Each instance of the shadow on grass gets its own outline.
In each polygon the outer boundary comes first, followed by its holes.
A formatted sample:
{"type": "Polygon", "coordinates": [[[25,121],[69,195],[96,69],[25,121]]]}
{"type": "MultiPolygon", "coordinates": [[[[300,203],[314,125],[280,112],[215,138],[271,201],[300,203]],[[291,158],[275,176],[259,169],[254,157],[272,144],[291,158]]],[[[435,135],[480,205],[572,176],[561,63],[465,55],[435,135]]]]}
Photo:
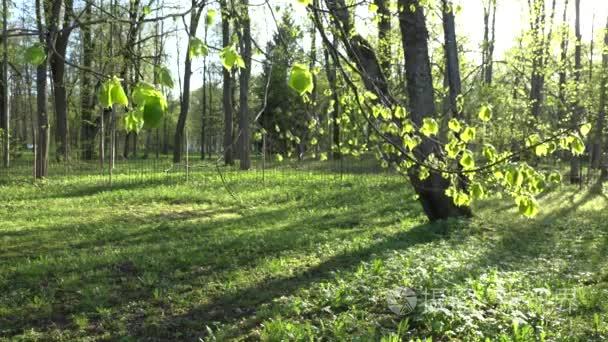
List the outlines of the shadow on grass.
{"type": "MultiPolygon", "coordinates": [[[[0,253],[5,263],[0,274],[0,290],[7,295],[0,303],[10,312],[19,312],[19,315],[0,317],[0,332],[11,336],[30,329],[43,331],[55,328],[72,329],[70,317],[80,314],[95,315],[96,308],[112,308],[116,313],[126,309],[127,303],[139,303],[147,308],[168,305],[153,298],[157,289],[177,291],[181,288],[196,288],[205,283],[228,280],[233,271],[248,272],[266,261],[286,255],[297,256],[315,255],[319,244],[353,241],[372,226],[392,226],[403,217],[398,215],[402,191],[395,191],[394,186],[392,192],[380,202],[368,192],[350,187],[331,187],[312,196],[305,196],[306,187],[290,201],[267,208],[241,210],[234,207],[212,207],[208,209],[180,212],[169,206],[169,211],[150,215],[107,216],[96,220],[73,221],[38,230],[29,228],[14,232],[0,232],[6,247],[0,253]],[[28,302],[35,297],[46,299],[52,310],[40,310],[28,302]],[[27,298],[11,298],[18,293],[28,293],[27,298]]],[[[312,268],[301,264],[293,276],[270,278],[230,293],[224,290],[208,297],[208,319],[233,319],[239,302],[250,295],[252,303],[261,303],[321,279],[331,277],[331,270],[339,268],[349,269],[374,253],[390,248],[403,248],[439,237],[421,227],[385,238],[382,242],[351,253],[339,254],[312,268]],[[228,313],[224,318],[218,310],[228,313]]],[[[183,318],[194,318],[188,323],[201,327],[201,318],[197,317],[205,308],[188,307],[188,314],[167,317],[166,326],[179,326],[183,318]]],[[[99,194],[107,189],[95,186],[69,192],[73,197],[99,194]]],[[[129,326],[141,336],[151,337],[150,332],[138,330],[144,323],[135,318],[129,326]]],[[[381,184],[370,190],[388,191],[390,186],[381,184]]],[[[126,190],[141,188],[137,185],[124,184],[119,187],[126,190]]],[[[416,218],[419,214],[417,206],[409,209],[416,218]]],[[[154,335],[163,333],[151,328],[154,335]]]]}

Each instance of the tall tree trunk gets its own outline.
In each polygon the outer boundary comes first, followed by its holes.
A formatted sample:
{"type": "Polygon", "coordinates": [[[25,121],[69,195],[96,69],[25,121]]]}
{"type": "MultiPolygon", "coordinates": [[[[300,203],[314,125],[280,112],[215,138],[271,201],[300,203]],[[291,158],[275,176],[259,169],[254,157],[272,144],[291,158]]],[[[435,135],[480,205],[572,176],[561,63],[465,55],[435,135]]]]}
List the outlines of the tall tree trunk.
{"type": "Polygon", "coordinates": [[[10,120],[9,105],[9,86],[8,82],[9,78],[8,73],[8,25],[7,18],[9,13],[7,0],[2,0],[3,8],[3,39],[2,43],[3,47],[2,68],[2,95],[1,93],[2,101],[2,120],[0,128],[2,128],[3,138],[3,162],[5,169],[10,166],[10,120]]]}
{"type": "Polygon", "coordinates": [[[377,13],[378,19],[378,34],[379,46],[378,53],[383,73],[389,78],[391,74],[391,61],[392,53],[390,37],[391,29],[391,14],[389,8],[388,0],[374,0],[374,4],[378,7],[377,13]]]}
{"type": "MultiPolygon", "coordinates": [[[[225,68],[223,68],[223,99],[224,121],[224,160],[226,165],[234,165],[233,136],[233,117],[232,94],[232,79],[231,72],[225,68]]],[[[222,42],[224,47],[230,46],[230,27],[229,16],[228,14],[230,10],[226,0],[221,0],[220,4],[222,11],[222,42]]]]}
{"type": "Polygon", "coordinates": [[[497,5],[496,0],[487,0],[487,5],[484,5],[484,33],[483,60],[482,66],[483,70],[484,82],[487,86],[491,84],[493,79],[493,58],[495,43],[495,34],[496,12],[497,5]]]}
{"type": "MultiPolygon", "coordinates": [[[[575,11],[576,15],[575,22],[575,33],[576,37],[575,54],[575,68],[574,72],[575,76],[575,82],[577,89],[577,91],[581,89],[580,85],[581,81],[582,63],[582,45],[581,47],[582,39],[580,25],[580,0],[575,0],[575,11]]],[[[582,182],[582,177],[580,167],[581,159],[577,156],[572,156],[570,166],[570,180],[571,184],[578,184],[582,182]]],[[[573,108],[571,122],[573,127],[579,124],[582,108],[577,95],[573,108]]]]}
{"type": "MultiPolygon", "coordinates": [[[[80,105],[81,109],[81,118],[82,158],[85,160],[93,160],[95,126],[92,121],[93,111],[93,86],[88,72],[81,72],[81,83],[80,87],[81,101],[80,105]]],[[[81,27],[82,37],[82,63],[85,68],[91,68],[93,61],[94,45],[93,47],[91,28],[88,24],[81,27]]],[[[92,19],[92,7],[90,2],[86,2],[85,7],[85,14],[83,18],[84,22],[92,19]]]]}
{"type": "MultiPolygon", "coordinates": [[[[204,56],[203,61],[203,71],[202,90],[201,88],[202,95],[201,102],[202,106],[201,119],[201,134],[200,139],[201,143],[200,150],[201,156],[201,160],[205,160],[205,144],[206,136],[205,132],[206,128],[207,112],[207,84],[208,80],[207,75],[207,56],[204,56]]],[[[207,44],[208,27],[208,23],[205,23],[204,39],[204,43],[207,44]]]]}
{"type": "Polygon", "coordinates": [[[251,168],[250,151],[250,134],[249,101],[249,85],[251,73],[251,52],[252,48],[250,20],[248,11],[249,0],[241,0],[241,26],[243,31],[241,39],[241,54],[245,63],[245,68],[240,70],[240,75],[239,100],[240,104],[239,123],[240,135],[239,133],[240,170],[247,170],[251,168]]]}
{"type": "MultiPolygon", "coordinates": [[[[400,18],[400,24],[403,47],[405,54],[405,59],[407,86],[413,122],[418,126],[422,125],[423,118],[433,116],[435,112],[434,93],[428,49],[428,35],[423,8],[419,4],[417,0],[398,0],[401,9],[400,18]]],[[[426,180],[420,180],[418,176],[418,167],[413,167],[409,173],[409,177],[418,195],[423,208],[430,220],[444,219],[449,217],[470,216],[471,212],[470,207],[459,207],[454,204],[452,199],[444,193],[450,184],[440,173],[432,172],[426,180]]],[[[425,138],[415,153],[422,159],[434,152],[438,155],[442,148],[435,140],[425,138]]]]}
{"type": "MultiPolygon", "coordinates": [[[[332,99],[330,104],[332,105],[331,114],[332,135],[331,148],[331,154],[332,160],[337,160],[341,159],[340,144],[340,127],[339,123],[340,115],[340,102],[337,84],[337,77],[336,66],[330,61],[329,52],[325,47],[324,52],[326,73],[330,89],[332,93],[332,99]]],[[[334,37],[334,44],[337,44],[337,42],[334,37]]]]}
{"type": "Polygon", "coordinates": [[[606,164],[606,160],[603,159],[604,138],[604,134],[606,115],[606,101],[608,90],[608,17],[607,19],[604,40],[604,46],[602,56],[602,67],[600,89],[600,93],[598,115],[594,135],[594,146],[593,150],[595,153],[593,168],[601,168],[602,172],[601,179],[608,179],[608,168],[606,164]]]}
{"type": "Polygon", "coordinates": [[[50,22],[48,39],[50,68],[53,82],[53,91],[55,108],[56,120],[55,138],[56,144],[56,156],[57,160],[63,159],[67,161],[69,156],[68,112],[67,93],[64,80],[65,72],[65,63],[66,53],[70,35],[73,27],[70,23],[70,15],[72,11],[72,0],[65,0],[65,4],[63,22],[63,28],[59,30],[60,11],[62,6],[62,0],[53,0],[51,5],[48,8],[47,15],[50,22]]]}
{"type": "Polygon", "coordinates": [[[562,37],[560,45],[561,53],[560,58],[559,83],[558,95],[560,103],[560,117],[557,119],[560,121],[564,119],[567,105],[566,100],[566,88],[567,74],[568,52],[568,45],[569,41],[568,39],[569,33],[567,20],[568,0],[565,0],[562,21],[564,26],[563,28],[562,37]]]}
{"type": "MultiPolygon", "coordinates": [[[[184,131],[189,109],[190,95],[190,83],[192,72],[192,62],[189,51],[190,51],[190,42],[189,42],[185,60],[184,78],[183,83],[183,93],[181,101],[180,112],[176,127],[176,131],[174,139],[173,162],[176,163],[181,163],[184,141],[184,131]]],[[[199,21],[204,4],[197,8],[197,2],[194,0],[192,2],[193,10],[191,14],[189,33],[188,31],[189,37],[195,37],[197,30],[199,21]]]]}
{"type": "MultiPolygon", "coordinates": [[[[415,125],[421,126],[424,118],[433,116],[435,112],[434,93],[428,49],[428,34],[425,17],[424,10],[417,0],[399,0],[398,4],[400,9],[399,18],[405,61],[407,84],[407,89],[409,96],[410,116],[415,125]]],[[[363,82],[368,91],[373,92],[379,97],[378,103],[390,108],[395,106],[396,102],[389,93],[387,81],[381,71],[381,67],[369,43],[359,35],[353,32],[352,22],[350,14],[344,0],[326,0],[327,6],[341,32],[340,37],[347,47],[347,53],[349,57],[363,75],[363,82]]],[[[470,207],[459,207],[454,204],[452,199],[445,194],[445,190],[449,187],[449,181],[445,180],[440,173],[430,171],[430,176],[423,180],[419,179],[419,166],[413,166],[409,172],[409,178],[417,194],[426,215],[432,221],[454,217],[471,216],[470,207]]],[[[442,153],[442,146],[435,140],[424,138],[422,142],[413,152],[422,161],[432,153],[438,156],[442,153]]]]}
{"type": "MultiPolygon", "coordinates": [[[[37,134],[36,161],[35,174],[36,178],[45,178],[48,174],[49,135],[49,123],[47,111],[47,59],[44,62],[37,66],[36,77],[37,101],[38,130],[37,134]]],[[[42,4],[42,0],[36,0],[36,18],[37,28],[39,32],[39,43],[43,45],[47,43],[44,32],[42,4]]]]}

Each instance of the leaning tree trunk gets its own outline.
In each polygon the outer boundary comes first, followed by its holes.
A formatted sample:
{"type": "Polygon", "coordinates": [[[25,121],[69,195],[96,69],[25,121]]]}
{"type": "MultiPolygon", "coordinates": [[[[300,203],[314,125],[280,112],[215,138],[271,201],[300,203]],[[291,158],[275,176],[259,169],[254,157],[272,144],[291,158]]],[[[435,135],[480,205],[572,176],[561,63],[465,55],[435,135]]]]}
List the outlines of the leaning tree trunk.
{"type": "MultiPolygon", "coordinates": [[[[190,49],[190,42],[188,45],[188,51],[186,54],[183,87],[183,94],[180,109],[180,113],[178,118],[174,140],[173,161],[175,163],[180,163],[182,158],[184,139],[184,131],[189,109],[190,95],[190,83],[192,72],[192,62],[189,51],[190,49]]],[[[196,9],[196,1],[192,0],[193,11],[191,14],[191,18],[189,30],[189,37],[195,37],[200,17],[202,11],[202,6],[196,9]]]]}
{"type": "MultiPolygon", "coordinates": [[[[230,71],[223,67],[223,99],[224,121],[224,161],[226,165],[234,165],[233,136],[233,119],[232,96],[232,77],[230,71]]],[[[220,3],[222,10],[222,38],[223,46],[226,47],[230,44],[230,26],[228,12],[229,10],[228,5],[226,0],[222,0],[220,3]]]]}

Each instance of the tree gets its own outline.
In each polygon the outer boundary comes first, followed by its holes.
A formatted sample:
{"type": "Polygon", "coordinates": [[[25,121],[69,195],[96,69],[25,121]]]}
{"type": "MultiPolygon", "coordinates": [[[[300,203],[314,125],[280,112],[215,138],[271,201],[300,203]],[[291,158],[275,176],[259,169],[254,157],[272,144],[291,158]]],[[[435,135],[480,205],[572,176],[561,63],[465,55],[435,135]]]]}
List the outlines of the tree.
{"type": "Polygon", "coordinates": [[[0,129],[2,130],[3,154],[3,163],[5,168],[8,168],[10,164],[10,132],[9,93],[9,86],[8,79],[9,81],[8,68],[8,23],[7,19],[9,12],[7,0],[2,0],[3,12],[3,38],[2,43],[3,47],[2,64],[2,87],[1,102],[2,106],[1,111],[1,118],[0,129]]]}
{"type": "Polygon", "coordinates": [[[608,19],[607,19],[604,37],[604,44],[602,56],[602,67],[600,85],[600,91],[598,109],[598,116],[596,122],[594,136],[594,142],[592,150],[594,155],[592,158],[594,168],[601,168],[602,172],[601,179],[604,180],[608,178],[608,167],[605,165],[606,161],[603,157],[603,150],[605,142],[604,135],[606,115],[606,101],[608,90],[608,19]]]}
{"type": "MultiPolygon", "coordinates": [[[[224,121],[224,141],[223,145],[224,149],[224,161],[226,165],[233,165],[234,163],[233,122],[233,115],[232,94],[233,88],[231,71],[224,67],[223,72],[223,99],[224,121]]],[[[221,0],[220,3],[221,9],[222,31],[222,41],[224,48],[229,47],[230,45],[230,9],[227,0],[221,0]]]]}
{"type": "Polygon", "coordinates": [[[44,5],[49,34],[46,42],[49,54],[49,60],[53,84],[53,94],[55,107],[56,121],[55,139],[57,147],[56,152],[56,157],[58,161],[60,159],[69,160],[68,109],[66,86],[64,81],[66,53],[70,35],[74,26],[71,22],[73,0],[52,0],[45,2],[44,5]],[[63,18],[62,25],[60,28],[61,11],[63,6],[63,18]]]}
{"type": "MultiPolygon", "coordinates": [[[[47,57],[37,66],[36,77],[37,107],[38,125],[36,155],[36,178],[45,178],[48,174],[48,162],[50,133],[47,109],[47,57]]],[[[43,20],[42,0],[36,0],[36,20],[38,32],[38,37],[40,46],[46,46],[47,40],[43,27],[43,20]]],[[[45,52],[49,51],[47,46],[45,52]]]]}
{"type": "MultiPolygon", "coordinates": [[[[577,95],[572,106],[572,111],[571,122],[572,126],[576,126],[579,124],[583,109],[578,99],[579,97],[578,93],[582,90],[581,84],[582,60],[582,38],[580,26],[580,0],[575,0],[575,30],[576,40],[575,53],[574,80],[576,87],[577,95]]],[[[574,184],[578,184],[582,182],[582,177],[580,167],[580,158],[576,156],[572,156],[570,164],[570,183],[574,184]]]]}
{"type": "Polygon", "coordinates": [[[175,140],[173,154],[173,162],[177,163],[181,162],[182,152],[184,142],[183,135],[190,104],[190,83],[192,72],[192,55],[191,50],[195,48],[193,45],[201,15],[203,11],[206,1],[204,0],[197,3],[197,0],[192,0],[192,5],[193,10],[190,16],[190,25],[188,29],[188,35],[189,39],[188,48],[185,59],[185,64],[183,84],[183,92],[178,120],[176,127],[175,140]]]}
{"type": "MultiPolygon", "coordinates": [[[[93,158],[95,131],[95,125],[93,121],[93,114],[94,98],[92,93],[93,87],[89,72],[85,71],[81,71],[80,98],[80,107],[82,120],[81,129],[81,136],[83,143],[82,159],[87,160],[92,160],[93,158]]],[[[81,28],[82,34],[82,66],[91,70],[93,63],[93,57],[94,49],[91,28],[89,25],[85,25],[81,28]]],[[[83,20],[88,21],[92,20],[92,5],[90,1],[86,1],[85,6],[83,20]]]]}
{"type": "Polygon", "coordinates": [[[251,139],[249,111],[249,86],[251,74],[251,59],[252,41],[250,20],[248,10],[249,0],[241,0],[241,6],[240,21],[242,33],[240,39],[241,54],[244,61],[245,67],[240,70],[239,99],[239,138],[238,143],[239,147],[240,169],[247,170],[251,167],[250,152],[251,139]]]}

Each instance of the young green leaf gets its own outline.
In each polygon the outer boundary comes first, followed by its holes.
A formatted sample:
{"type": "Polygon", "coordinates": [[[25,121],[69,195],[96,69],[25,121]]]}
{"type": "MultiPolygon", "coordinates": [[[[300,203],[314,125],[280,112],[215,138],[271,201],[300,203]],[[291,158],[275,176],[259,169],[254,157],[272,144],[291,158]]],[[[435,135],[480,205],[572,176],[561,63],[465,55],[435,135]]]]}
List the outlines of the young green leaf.
{"type": "Polygon", "coordinates": [[[585,146],[582,140],[578,137],[574,137],[574,139],[572,142],[571,147],[571,151],[573,154],[574,155],[581,155],[583,154],[585,150],[585,146]]]}
{"type": "Polygon", "coordinates": [[[296,63],[292,68],[290,75],[289,82],[289,86],[297,92],[301,96],[307,93],[311,93],[314,88],[313,78],[312,74],[307,67],[303,64],[296,63]]]}
{"type": "Polygon", "coordinates": [[[456,133],[458,133],[461,131],[462,127],[461,123],[457,119],[453,118],[449,120],[448,124],[448,128],[452,131],[456,133]]]}
{"type": "Polygon", "coordinates": [[[128,99],[120,81],[116,76],[114,76],[111,81],[112,85],[111,90],[110,88],[112,103],[112,105],[116,104],[124,106],[128,106],[128,99]]]}
{"type": "Polygon", "coordinates": [[[478,114],[479,118],[484,122],[487,122],[491,120],[492,116],[492,110],[490,105],[483,105],[480,110],[478,114]]]}
{"type": "Polygon", "coordinates": [[[475,162],[473,154],[470,150],[465,150],[460,160],[460,164],[464,169],[465,170],[469,170],[474,169],[475,165],[475,162]]]}
{"type": "Polygon", "coordinates": [[[44,49],[42,45],[38,43],[39,44],[35,44],[25,50],[25,58],[26,62],[35,66],[37,66],[45,62],[46,58],[46,54],[44,49]]]}
{"type": "Polygon", "coordinates": [[[424,118],[422,127],[420,128],[420,132],[425,135],[425,136],[430,137],[437,134],[439,130],[439,126],[437,122],[432,118],[424,118]]]}
{"type": "Polygon", "coordinates": [[[243,59],[237,51],[234,45],[232,45],[223,48],[220,52],[220,58],[221,62],[225,69],[230,71],[234,67],[244,68],[245,64],[243,59]]]}
{"type": "Polygon", "coordinates": [[[203,41],[195,37],[194,37],[190,39],[189,46],[189,52],[188,50],[189,59],[193,59],[196,57],[203,57],[208,55],[208,48],[203,41]]]}
{"type": "Polygon", "coordinates": [[[475,139],[476,133],[475,128],[471,127],[466,127],[460,136],[461,140],[466,143],[467,143],[475,139]]]}
{"type": "Polygon", "coordinates": [[[157,76],[159,84],[168,88],[172,88],[174,87],[174,83],[170,72],[167,67],[159,67],[157,71],[157,76]]]}
{"type": "Polygon", "coordinates": [[[205,24],[207,27],[213,25],[215,21],[216,14],[217,14],[216,10],[212,9],[209,9],[206,14],[205,20],[205,24]]]}

